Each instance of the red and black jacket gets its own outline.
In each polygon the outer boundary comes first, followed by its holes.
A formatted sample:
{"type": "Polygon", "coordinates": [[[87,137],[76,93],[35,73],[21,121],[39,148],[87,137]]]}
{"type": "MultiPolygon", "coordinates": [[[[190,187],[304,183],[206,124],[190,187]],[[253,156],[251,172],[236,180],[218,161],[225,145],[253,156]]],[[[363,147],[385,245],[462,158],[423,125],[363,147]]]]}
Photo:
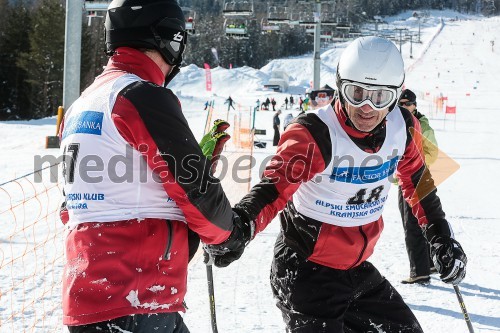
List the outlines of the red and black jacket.
{"type": "Polygon", "coordinates": [[[203,154],[182,112],[179,100],[170,90],[163,87],[164,75],[158,66],[147,56],[138,50],[122,47],[110,59],[104,71],[82,95],[90,96],[105,84],[124,74],[131,73],[141,78],[120,91],[112,109],[111,118],[118,132],[130,146],[140,152],[150,168],[156,172],[161,183],[170,198],[174,200],[185,216],[186,222],[154,218],[108,221],[101,223],[90,221],[79,224],[68,232],[65,242],[66,260],[63,282],[63,322],[67,325],[80,325],[103,321],[127,315],[166,312],[175,312],[184,310],[183,302],[186,291],[188,256],[188,229],[197,233],[206,244],[217,244],[226,240],[232,232],[232,209],[219,181],[211,177],[210,163],[203,154]]]}
{"type": "MultiPolygon", "coordinates": [[[[373,253],[374,247],[383,229],[383,217],[369,224],[353,227],[341,227],[313,219],[298,213],[290,199],[302,183],[310,180],[328,166],[332,158],[332,144],[328,127],[315,113],[307,113],[296,118],[282,135],[278,146],[277,153],[266,167],[261,182],[253,187],[250,193],[237,204],[236,209],[243,213],[256,222],[256,232],[262,231],[280,211],[281,231],[277,245],[283,243],[289,246],[303,257],[320,264],[337,269],[347,269],[359,265],[373,253]],[[297,164],[296,157],[300,156],[301,162],[297,164]]],[[[422,227],[432,223],[440,225],[441,229],[446,229],[447,225],[440,201],[424,163],[419,137],[412,135],[413,131],[420,131],[419,122],[406,110],[401,110],[407,129],[407,138],[405,152],[398,165],[397,173],[405,198],[412,198],[421,179],[425,179],[426,185],[433,189],[427,195],[413,206],[413,211],[422,227]]],[[[385,121],[369,133],[360,132],[353,127],[342,108],[340,100],[335,100],[331,103],[342,127],[359,148],[370,153],[376,153],[384,142],[386,131],[385,121]]]]}

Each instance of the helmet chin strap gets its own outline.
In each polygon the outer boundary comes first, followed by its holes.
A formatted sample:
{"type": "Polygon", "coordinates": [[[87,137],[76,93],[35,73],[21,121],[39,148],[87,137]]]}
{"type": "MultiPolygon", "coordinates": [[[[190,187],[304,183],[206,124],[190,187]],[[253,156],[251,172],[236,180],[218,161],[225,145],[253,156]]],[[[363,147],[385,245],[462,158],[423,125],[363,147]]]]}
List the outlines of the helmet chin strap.
{"type": "Polygon", "coordinates": [[[175,65],[174,67],[173,65],[171,72],[166,75],[163,87],[167,87],[167,86],[174,78],[180,71],[180,65],[175,65]]]}

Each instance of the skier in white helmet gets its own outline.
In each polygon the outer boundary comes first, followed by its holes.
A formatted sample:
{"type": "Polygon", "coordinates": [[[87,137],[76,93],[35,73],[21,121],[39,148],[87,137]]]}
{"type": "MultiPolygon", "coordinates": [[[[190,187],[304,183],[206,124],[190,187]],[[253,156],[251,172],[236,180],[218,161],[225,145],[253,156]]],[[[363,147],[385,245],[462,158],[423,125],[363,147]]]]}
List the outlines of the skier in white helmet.
{"type": "Polygon", "coordinates": [[[458,284],[464,278],[467,259],[446,218],[432,178],[425,166],[419,136],[412,136],[412,130],[420,130],[419,122],[408,110],[398,108],[397,103],[404,80],[404,63],[398,50],[392,42],[378,37],[361,37],[352,42],[341,55],[337,70],[337,83],[338,95],[331,104],[295,118],[283,133],[276,154],[266,167],[262,180],[233,208],[247,224],[247,231],[219,245],[206,246],[214,256],[216,265],[224,267],[240,257],[249,241],[265,228],[279,212],[281,231],[276,241],[271,272],[271,286],[289,333],[344,332],[422,332],[422,328],[412,312],[395,289],[367,259],[371,256],[384,226],[382,214],[394,174],[396,174],[405,198],[410,204],[432,249],[432,257],[441,278],[445,283],[458,284]],[[419,181],[426,187],[418,187],[419,181]]]}

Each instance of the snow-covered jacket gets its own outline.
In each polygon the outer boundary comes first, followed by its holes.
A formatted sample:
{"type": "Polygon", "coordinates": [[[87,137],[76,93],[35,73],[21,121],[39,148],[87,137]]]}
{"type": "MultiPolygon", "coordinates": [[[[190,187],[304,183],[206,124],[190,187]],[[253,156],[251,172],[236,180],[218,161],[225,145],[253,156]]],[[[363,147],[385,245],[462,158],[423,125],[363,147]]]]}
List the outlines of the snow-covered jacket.
{"type": "Polygon", "coordinates": [[[302,256],[316,263],[337,269],[345,270],[357,266],[370,257],[383,229],[382,212],[391,183],[393,173],[398,177],[405,198],[413,204],[413,211],[422,227],[436,223],[444,233],[448,225],[432,180],[423,162],[421,143],[418,136],[412,137],[413,129],[420,132],[420,125],[408,110],[395,107],[381,124],[369,133],[360,132],[353,127],[342,108],[340,101],[336,99],[331,105],[296,117],[281,136],[276,154],[268,164],[259,183],[234,208],[256,222],[256,232],[262,231],[279,212],[281,231],[277,241],[277,246],[284,243],[302,256]],[[422,176],[427,187],[417,189],[422,176]]]}
{"type": "Polygon", "coordinates": [[[64,173],[66,181],[64,187],[67,211],[63,211],[64,221],[68,227],[65,243],[66,259],[63,281],[63,323],[67,325],[80,325],[107,320],[126,315],[184,311],[183,301],[186,291],[188,256],[188,228],[197,233],[206,244],[217,244],[227,240],[232,230],[232,210],[220,184],[210,176],[210,164],[204,156],[183,114],[177,97],[168,89],[162,87],[164,76],[160,69],[149,57],[134,49],[124,47],[117,50],[103,72],[66,113],[62,133],[62,148],[65,153],[64,173]],[[90,166],[86,176],[81,168],[84,163],[90,166]]]}

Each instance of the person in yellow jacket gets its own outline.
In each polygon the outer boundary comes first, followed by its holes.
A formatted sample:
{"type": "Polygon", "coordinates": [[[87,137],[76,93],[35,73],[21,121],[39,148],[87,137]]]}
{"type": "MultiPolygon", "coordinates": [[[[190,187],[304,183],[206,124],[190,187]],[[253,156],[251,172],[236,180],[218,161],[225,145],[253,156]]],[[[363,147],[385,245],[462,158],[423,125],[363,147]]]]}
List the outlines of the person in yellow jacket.
{"type": "MultiPolygon", "coordinates": [[[[401,281],[404,284],[430,284],[430,274],[436,272],[434,265],[430,257],[430,251],[428,243],[425,238],[419,225],[417,219],[413,214],[410,205],[404,200],[401,188],[399,188],[399,209],[401,214],[405,236],[406,247],[410,263],[410,277],[401,281]]],[[[425,158],[425,163],[427,167],[436,161],[438,154],[438,150],[437,143],[434,132],[430,125],[427,117],[417,111],[416,94],[409,89],[405,89],[402,94],[399,100],[399,106],[407,109],[419,120],[421,127],[423,151],[425,158]]]]}

